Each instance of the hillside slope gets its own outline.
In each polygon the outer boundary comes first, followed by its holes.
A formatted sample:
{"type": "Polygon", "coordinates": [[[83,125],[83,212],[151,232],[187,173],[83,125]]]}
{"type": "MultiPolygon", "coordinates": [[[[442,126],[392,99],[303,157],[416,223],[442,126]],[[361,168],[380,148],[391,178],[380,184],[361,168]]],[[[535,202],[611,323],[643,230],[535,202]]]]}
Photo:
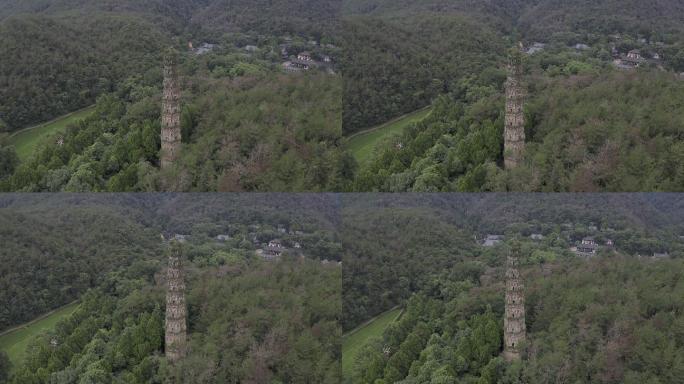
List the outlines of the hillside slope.
{"type": "MultiPolygon", "coordinates": [[[[186,234],[195,234],[208,241],[226,229],[231,223],[280,225],[313,233],[317,231],[334,233],[339,222],[338,206],[330,195],[294,195],[258,194],[213,195],[103,194],[39,194],[33,195],[7,194],[0,198],[0,235],[3,245],[0,255],[0,304],[0,330],[25,321],[76,299],[87,290],[101,285],[101,280],[112,271],[133,265],[142,270],[156,267],[163,258],[159,234],[162,230],[186,234]]],[[[322,258],[334,259],[336,247],[327,248],[323,241],[315,246],[322,258]]],[[[311,242],[318,242],[318,237],[311,236],[311,242]]]]}
{"type": "Polygon", "coordinates": [[[479,245],[485,234],[505,234],[510,237],[528,238],[531,233],[543,233],[547,238],[543,242],[524,246],[528,256],[525,262],[531,265],[559,259],[571,259],[575,256],[567,250],[575,241],[589,235],[614,239],[619,250],[628,255],[647,255],[667,249],[674,257],[684,257],[684,242],[679,238],[684,232],[684,199],[677,194],[516,194],[506,193],[505,198],[500,194],[393,194],[351,195],[343,197],[341,235],[344,252],[345,273],[343,284],[345,295],[343,299],[344,310],[343,327],[348,331],[364,321],[399,304],[413,292],[434,288],[435,277],[444,274],[477,279],[488,267],[503,265],[502,253],[479,245]]]}
{"type": "Polygon", "coordinates": [[[11,131],[36,123],[91,105],[100,94],[114,90],[120,81],[132,75],[145,76],[160,76],[161,48],[169,43],[168,37],[152,24],[138,17],[107,14],[91,14],[86,17],[33,15],[10,18],[0,23],[0,54],[4,58],[0,63],[0,120],[5,122],[4,130],[11,131]]]}

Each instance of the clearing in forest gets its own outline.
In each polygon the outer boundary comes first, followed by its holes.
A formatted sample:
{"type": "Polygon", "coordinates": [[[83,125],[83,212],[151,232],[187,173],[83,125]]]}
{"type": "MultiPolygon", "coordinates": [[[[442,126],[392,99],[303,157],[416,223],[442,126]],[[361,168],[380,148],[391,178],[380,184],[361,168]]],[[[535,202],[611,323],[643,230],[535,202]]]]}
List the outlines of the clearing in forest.
{"type": "Polygon", "coordinates": [[[348,147],[352,154],[356,159],[359,164],[363,164],[369,160],[377,143],[385,138],[396,134],[400,134],[406,127],[427,117],[431,110],[430,108],[425,108],[397,118],[371,129],[366,130],[350,136],[348,143],[348,147]]]}
{"type": "Polygon", "coordinates": [[[69,124],[74,123],[91,115],[95,109],[95,105],[87,108],[62,116],[49,122],[38,125],[18,131],[11,135],[9,139],[9,144],[14,146],[20,160],[24,161],[29,158],[37,146],[56,133],[64,131],[69,124]]]}
{"type": "Polygon", "coordinates": [[[0,335],[0,351],[6,352],[15,369],[23,360],[26,349],[31,339],[42,332],[51,329],[63,318],[72,314],[78,306],[78,303],[71,303],[23,325],[18,326],[7,332],[0,335]]]}
{"type": "Polygon", "coordinates": [[[402,310],[399,308],[395,308],[380,315],[368,322],[349,332],[343,336],[342,345],[342,368],[344,377],[350,377],[352,372],[353,364],[358,354],[370,338],[377,337],[381,337],[386,327],[398,318],[402,310]]]}

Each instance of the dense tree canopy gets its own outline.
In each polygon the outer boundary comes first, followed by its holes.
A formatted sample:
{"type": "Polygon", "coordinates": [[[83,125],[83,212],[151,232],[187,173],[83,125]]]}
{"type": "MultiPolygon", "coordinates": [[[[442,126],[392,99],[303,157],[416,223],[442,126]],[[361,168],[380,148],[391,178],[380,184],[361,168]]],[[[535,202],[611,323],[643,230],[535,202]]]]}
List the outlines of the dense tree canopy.
{"type": "Polygon", "coordinates": [[[280,237],[288,246],[298,241],[311,259],[341,261],[334,229],[338,215],[328,195],[289,198],[266,195],[237,195],[220,198],[164,197],[160,195],[104,195],[54,195],[38,196],[6,195],[0,203],[0,233],[4,246],[0,251],[1,291],[0,330],[24,322],[76,299],[90,288],[100,286],[102,278],[111,272],[132,265],[147,273],[155,269],[162,258],[159,234],[163,229],[191,235],[191,246],[186,257],[202,266],[218,266],[236,258],[255,259],[254,251],[260,244],[280,237]],[[216,235],[229,234],[233,239],[224,243],[216,242],[216,235]],[[286,228],[294,234],[280,233],[279,228],[286,228]],[[249,226],[259,225],[258,230],[249,226]]]}
{"type": "Polygon", "coordinates": [[[402,135],[380,145],[372,162],[360,170],[355,188],[359,190],[404,191],[629,191],[678,191],[684,189],[684,153],[682,149],[682,115],[678,113],[684,93],[684,84],[671,74],[652,71],[625,74],[607,70],[596,73],[570,74],[547,78],[548,73],[558,67],[546,62],[545,72],[527,77],[529,95],[526,106],[526,139],[525,162],[516,170],[502,170],[504,104],[501,93],[491,86],[464,85],[464,92],[435,100],[430,116],[409,128],[402,135]]]}
{"type": "Polygon", "coordinates": [[[3,304],[0,313],[0,328],[24,322],[76,299],[89,288],[96,285],[105,274],[121,266],[150,257],[154,254],[157,234],[144,229],[128,218],[107,209],[94,209],[71,207],[67,211],[47,210],[40,215],[4,209],[0,217],[0,236],[3,240],[1,255],[0,300],[3,304]]]}
{"type": "Polygon", "coordinates": [[[527,339],[522,361],[508,364],[499,356],[502,348],[504,300],[502,281],[480,283],[475,280],[460,280],[454,275],[437,279],[434,290],[413,296],[407,303],[404,316],[385,330],[382,338],[370,342],[358,357],[351,383],[512,383],[593,382],[602,383],[677,382],[681,374],[681,354],[684,347],[681,291],[684,286],[678,277],[683,267],[681,260],[650,263],[617,256],[602,260],[555,262],[551,273],[542,274],[538,267],[525,267],[527,339]],[[392,352],[388,356],[382,352],[388,349],[392,352]]]}
{"type": "Polygon", "coordinates": [[[164,339],[164,286],[154,283],[154,268],[143,270],[134,267],[107,276],[102,288],[90,291],[83,297],[76,313],[59,323],[56,329],[37,338],[29,348],[27,360],[13,375],[11,383],[50,382],[66,383],[73,382],[149,383],[189,382],[198,383],[261,382],[268,381],[314,383],[339,383],[341,379],[339,364],[341,331],[337,322],[339,316],[341,268],[323,266],[318,262],[308,261],[303,263],[287,262],[245,266],[233,263],[230,275],[218,274],[216,267],[195,272],[188,280],[189,332],[189,354],[176,366],[170,366],[163,357],[164,339]],[[57,347],[50,346],[54,339],[59,343],[57,347]]]}
{"type": "Polygon", "coordinates": [[[197,93],[197,101],[187,110],[195,112],[198,120],[181,159],[180,173],[188,175],[186,185],[179,186],[180,190],[224,191],[247,190],[279,191],[341,190],[346,189],[355,166],[353,159],[338,147],[342,137],[339,80],[323,74],[308,76],[269,75],[262,78],[242,78],[231,81],[218,80],[205,83],[197,93]]]}
{"type": "Polygon", "coordinates": [[[46,140],[28,160],[16,165],[10,150],[3,147],[0,189],[8,191],[142,191],[157,190],[212,191],[506,191],[678,191],[684,189],[679,104],[682,83],[674,73],[684,70],[680,1],[666,0],[647,5],[631,1],[622,7],[618,2],[496,1],[489,2],[428,0],[419,2],[374,0],[324,1],[242,1],[204,0],[95,2],[67,0],[34,2],[10,1],[0,15],[0,54],[8,58],[0,64],[0,130],[12,131],[96,103],[98,114],[66,132],[63,147],[46,140]],[[206,55],[184,54],[183,156],[173,171],[158,172],[160,67],[159,53],[164,46],[186,47],[189,42],[212,42],[216,50],[206,55]],[[528,60],[526,80],[529,87],[526,161],[520,169],[502,171],[503,84],[507,49],[521,40],[527,46],[538,40],[547,46],[528,60]],[[378,145],[374,160],[360,168],[343,148],[346,136],[429,105],[433,111],[428,118],[378,145]],[[314,49],[320,57],[332,55],[340,75],[325,75],[320,71],[303,76],[283,73],[280,65],[287,56],[314,49]],[[618,73],[611,60],[633,49],[640,49],[648,60],[634,73],[618,73]]]}
{"type": "MultiPolygon", "coordinates": [[[[25,359],[12,367],[10,383],[80,382],[135,383],[167,383],[171,382],[224,383],[229,382],[340,383],[340,371],[341,253],[335,229],[339,218],[332,195],[276,195],[252,194],[230,195],[188,195],[92,194],[88,195],[7,195],[2,199],[0,217],[3,243],[2,264],[0,328],[7,328],[78,297],[78,310],[30,343],[25,359]],[[164,358],[165,245],[159,238],[160,230],[188,236],[182,246],[186,275],[188,315],[189,355],[178,365],[170,366],[164,358]],[[276,238],[289,248],[279,261],[265,261],[254,250],[276,238]]],[[[1,355],[0,367],[10,370],[1,355]]]]}
{"type": "Polygon", "coordinates": [[[181,120],[183,132],[181,159],[173,170],[164,174],[158,170],[160,139],[160,85],[159,70],[150,77],[132,77],[122,83],[117,91],[99,96],[94,115],[70,127],[61,135],[64,145],[57,145],[55,141],[45,141],[32,157],[18,166],[13,175],[1,182],[3,189],[13,191],[150,191],[170,189],[188,191],[292,191],[346,190],[350,188],[356,165],[353,159],[340,148],[341,132],[340,87],[338,77],[320,73],[293,75],[278,74],[267,61],[226,52],[204,58],[188,57],[185,66],[187,76],[181,120]]]}
{"type": "Polygon", "coordinates": [[[418,2],[373,0],[345,1],[346,29],[344,67],[343,128],[346,134],[366,129],[431,104],[434,110],[431,116],[401,134],[378,144],[375,161],[359,170],[355,188],[359,191],[644,191],[651,190],[682,191],[681,149],[680,106],[681,74],[684,69],[684,52],[681,1],[666,0],[647,4],[636,1],[492,1],[488,2],[427,0],[418,2]],[[529,95],[527,134],[535,139],[527,149],[528,161],[522,169],[502,172],[503,83],[506,48],[520,43],[529,48],[535,41],[547,44],[542,52],[531,56],[527,64],[529,95]],[[638,48],[646,59],[636,73],[616,73],[612,60],[638,48]],[[600,107],[610,108],[609,116],[600,112],[600,107]],[[632,96],[631,89],[642,96],[632,96]]]}
{"type": "Polygon", "coordinates": [[[49,15],[68,13],[76,13],[86,15],[98,12],[105,12],[121,14],[136,14],[176,32],[185,29],[205,28],[210,31],[257,31],[263,33],[278,33],[298,31],[320,31],[326,29],[338,16],[342,2],[338,0],[278,0],[274,1],[258,0],[102,0],[94,1],[72,0],[8,0],[0,13],[0,20],[10,15],[22,13],[37,13],[49,15]]]}
{"type": "Polygon", "coordinates": [[[97,95],[114,90],[120,81],[135,73],[142,75],[158,66],[160,47],[168,43],[168,39],[150,23],[135,17],[99,14],[93,14],[86,18],[70,17],[25,16],[13,18],[0,22],[0,54],[4,58],[0,64],[0,119],[6,122],[5,128],[0,123],[0,129],[12,131],[74,111],[94,103],[97,95]]]}
{"type": "Polygon", "coordinates": [[[341,69],[344,77],[343,112],[343,122],[345,133],[351,133],[386,121],[392,118],[428,105],[437,95],[454,90],[463,79],[473,77],[488,77],[501,75],[485,69],[496,65],[498,55],[504,52],[503,37],[484,25],[457,15],[446,16],[431,14],[397,18],[388,20],[364,17],[356,17],[346,20],[344,31],[344,43],[345,53],[341,69]]]}
{"type": "Polygon", "coordinates": [[[341,235],[345,266],[343,303],[344,307],[343,327],[349,331],[364,321],[403,302],[415,292],[440,292],[435,279],[444,271],[451,279],[476,281],[492,267],[503,265],[504,252],[480,246],[485,235],[492,234],[523,237],[527,265],[538,265],[557,260],[571,260],[576,258],[570,248],[586,236],[593,236],[600,241],[613,240],[619,252],[633,256],[667,252],[673,257],[682,257],[684,250],[681,236],[684,227],[680,217],[684,206],[677,194],[662,195],[654,194],[637,195],[631,194],[478,194],[474,195],[452,194],[378,194],[376,195],[349,195],[343,202],[341,235]],[[539,243],[528,238],[532,233],[543,234],[546,238],[539,243]]]}
{"type": "Polygon", "coordinates": [[[31,0],[27,1],[9,0],[0,11],[0,53],[4,58],[0,66],[0,122],[0,132],[17,130],[32,124],[45,121],[94,103],[97,96],[117,88],[120,82],[131,76],[144,76],[149,70],[158,70],[161,47],[195,38],[217,40],[225,33],[243,33],[266,34],[271,38],[283,35],[306,35],[318,39],[329,38],[339,11],[339,1],[261,1],[185,0],[163,1],[158,0],[134,1],[31,0]]]}
{"type": "Polygon", "coordinates": [[[342,243],[345,251],[343,285],[344,328],[351,329],[373,316],[398,305],[404,306],[401,316],[386,328],[381,337],[369,339],[358,355],[347,383],[385,384],[452,383],[514,383],[593,382],[602,383],[677,382],[681,369],[680,355],[684,347],[682,305],[684,243],[682,239],[681,200],[677,195],[589,194],[509,195],[397,195],[390,194],[359,197],[348,196],[343,205],[342,243]],[[521,362],[505,363],[502,356],[505,277],[504,266],[511,238],[518,240],[522,275],[525,284],[527,337],[521,362]],[[578,257],[570,248],[586,236],[592,236],[603,245],[608,238],[614,241],[614,247],[602,246],[594,257],[578,257]],[[503,234],[507,240],[493,247],[481,246],[484,234],[503,234]],[[669,258],[655,260],[649,255],[669,251],[669,258]],[[529,238],[532,233],[543,234],[542,240],[529,238]]]}

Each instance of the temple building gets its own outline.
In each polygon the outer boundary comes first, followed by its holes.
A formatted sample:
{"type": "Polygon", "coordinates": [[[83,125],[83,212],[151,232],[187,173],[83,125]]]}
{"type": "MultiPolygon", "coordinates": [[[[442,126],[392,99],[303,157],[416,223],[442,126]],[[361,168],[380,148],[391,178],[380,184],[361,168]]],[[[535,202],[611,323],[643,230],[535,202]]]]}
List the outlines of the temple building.
{"type": "Polygon", "coordinates": [[[505,237],[502,235],[498,235],[488,234],[484,240],[482,244],[485,247],[492,247],[504,241],[505,237]]]}
{"type": "Polygon", "coordinates": [[[269,261],[278,260],[287,249],[279,239],[272,240],[264,247],[257,252],[262,258],[269,261]]]}
{"type": "Polygon", "coordinates": [[[599,247],[597,241],[592,237],[586,237],[582,239],[581,243],[576,246],[576,252],[578,256],[588,257],[595,256],[597,252],[599,247]]]}
{"type": "Polygon", "coordinates": [[[298,54],[297,59],[303,61],[313,61],[313,58],[311,53],[307,51],[306,51],[298,54]]]}

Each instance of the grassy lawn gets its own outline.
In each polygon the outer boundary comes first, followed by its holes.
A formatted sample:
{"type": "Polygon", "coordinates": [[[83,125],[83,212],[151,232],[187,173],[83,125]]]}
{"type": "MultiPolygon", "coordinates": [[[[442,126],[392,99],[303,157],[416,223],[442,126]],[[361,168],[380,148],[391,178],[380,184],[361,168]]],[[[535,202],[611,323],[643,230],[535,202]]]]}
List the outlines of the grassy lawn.
{"type": "Polygon", "coordinates": [[[45,140],[56,133],[62,131],[71,123],[84,119],[94,112],[95,106],[90,107],[64,116],[50,122],[21,130],[9,138],[9,144],[14,145],[20,160],[24,161],[31,155],[36,147],[45,140]]]}
{"type": "Polygon", "coordinates": [[[382,336],[383,331],[389,324],[397,319],[401,312],[401,309],[397,308],[384,313],[378,316],[371,321],[350,332],[343,336],[342,345],[342,366],[344,378],[351,376],[351,370],[356,357],[369,338],[382,336]]]}
{"type": "Polygon", "coordinates": [[[79,303],[73,303],[63,307],[36,321],[28,323],[0,336],[0,349],[8,354],[13,366],[16,368],[23,360],[26,348],[30,340],[35,336],[46,330],[52,329],[58,321],[74,312],[79,303]]]}
{"type": "Polygon", "coordinates": [[[376,143],[389,136],[400,133],[408,126],[412,123],[422,120],[431,112],[430,108],[420,110],[383,124],[379,126],[358,134],[351,136],[348,143],[348,147],[351,151],[353,155],[361,165],[370,159],[376,144],[376,143]]]}

